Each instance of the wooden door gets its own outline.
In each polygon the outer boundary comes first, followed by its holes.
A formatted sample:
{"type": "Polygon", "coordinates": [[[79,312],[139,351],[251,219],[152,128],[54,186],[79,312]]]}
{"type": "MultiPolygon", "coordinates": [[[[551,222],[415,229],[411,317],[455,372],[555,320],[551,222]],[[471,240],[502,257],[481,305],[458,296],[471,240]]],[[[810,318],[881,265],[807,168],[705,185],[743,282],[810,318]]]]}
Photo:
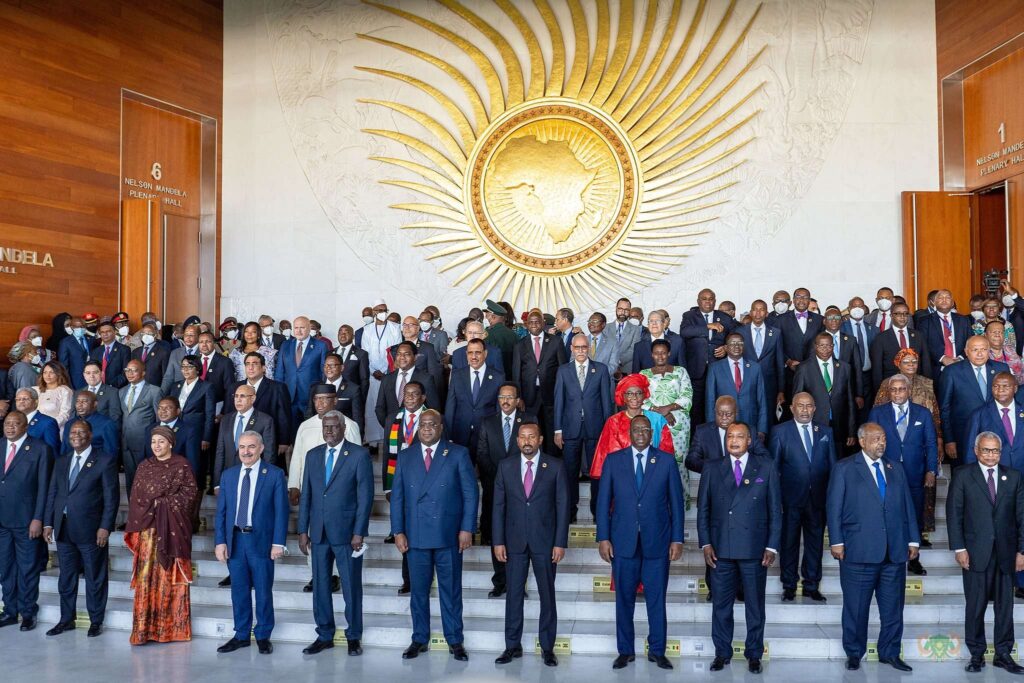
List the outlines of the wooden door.
{"type": "Polygon", "coordinates": [[[143,199],[124,199],[121,206],[120,265],[119,309],[128,313],[132,321],[138,321],[144,312],[151,310],[152,277],[152,239],[156,229],[159,207],[155,201],[143,199]]]}
{"type": "Polygon", "coordinates": [[[198,218],[181,216],[164,213],[163,218],[163,318],[170,322],[181,322],[191,315],[199,313],[200,295],[200,231],[198,218]]]}
{"type": "Polygon", "coordinates": [[[904,266],[904,293],[912,310],[926,307],[928,291],[935,289],[950,289],[960,311],[966,313],[972,290],[972,245],[970,199],[969,193],[927,192],[901,192],[904,266]]]}

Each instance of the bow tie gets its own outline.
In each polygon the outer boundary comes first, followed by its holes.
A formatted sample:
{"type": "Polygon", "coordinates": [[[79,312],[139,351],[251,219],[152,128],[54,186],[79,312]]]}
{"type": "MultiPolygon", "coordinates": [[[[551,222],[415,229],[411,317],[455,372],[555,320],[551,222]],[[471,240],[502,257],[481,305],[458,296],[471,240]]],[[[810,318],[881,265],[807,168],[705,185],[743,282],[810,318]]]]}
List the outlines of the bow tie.
{"type": "Polygon", "coordinates": [[[797,312],[795,316],[799,319],[805,319],[808,317],[808,313],[806,311],[804,312],[797,312]]]}

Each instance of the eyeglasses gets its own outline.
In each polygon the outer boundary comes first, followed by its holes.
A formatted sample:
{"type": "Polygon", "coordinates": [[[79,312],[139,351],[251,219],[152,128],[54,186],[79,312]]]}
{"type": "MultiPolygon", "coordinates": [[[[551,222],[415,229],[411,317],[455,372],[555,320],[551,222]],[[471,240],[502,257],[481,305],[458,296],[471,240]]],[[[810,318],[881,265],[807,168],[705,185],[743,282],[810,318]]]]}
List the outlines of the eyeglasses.
{"type": "Polygon", "coordinates": [[[496,397],[500,400],[516,400],[517,397],[514,395],[502,394],[504,395],[499,395],[496,397]]]}
{"type": "Polygon", "coordinates": [[[838,321],[842,320],[842,315],[837,315],[831,314],[825,316],[825,319],[831,321],[838,321]]]}
{"type": "Polygon", "coordinates": [[[980,454],[992,455],[996,455],[1001,453],[1001,448],[997,447],[998,448],[979,448],[980,454]]]}

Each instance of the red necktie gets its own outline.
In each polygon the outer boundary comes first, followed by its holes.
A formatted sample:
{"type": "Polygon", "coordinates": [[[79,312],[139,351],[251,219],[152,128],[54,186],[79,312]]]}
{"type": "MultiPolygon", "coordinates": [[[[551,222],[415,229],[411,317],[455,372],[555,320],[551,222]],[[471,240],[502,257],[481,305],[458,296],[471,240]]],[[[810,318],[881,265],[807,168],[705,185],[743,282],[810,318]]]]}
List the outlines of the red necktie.
{"type": "Polygon", "coordinates": [[[741,373],[739,365],[739,361],[734,361],[734,382],[738,393],[741,389],[742,385],[742,380],[741,373]]]}
{"type": "Polygon", "coordinates": [[[415,414],[410,414],[407,425],[405,431],[405,440],[407,445],[411,444],[411,442],[415,433],[414,429],[415,419],[415,414]]]}
{"type": "Polygon", "coordinates": [[[204,380],[206,379],[208,371],[208,365],[209,361],[208,357],[204,356],[203,359],[201,378],[204,380]]]}
{"type": "Polygon", "coordinates": [[[901,349],[905,349],[908,348],[904,330],[899,330],[900,344],[901,349]]]}
{"type": "Polygon", "coordinates": [[[429,472],[432,460],[432,448],[425,448],[425,457],[424,461],[425,471],[429,472]]]}
{"type": "Polygon", "coordinates": [[[5,475],[10,467],[14,459],[16,452],[16,444],[11,443],[10,447],[10,451],[6,459],[4,469],[5,475]]]}
{"type": "Polygon", "coordinates": [[[882,312],[879,329],[881,331],[885,331],[887,322],[886,318],[887,314],[884,312],[882,312]]]}
{"type": "Polygon", "coordinates": [[[942,319],[943,325],[943,336],[944,348],[943,355],[952,358],[955,356],[951,337],[952,333],[952,329],[947,315],[942,319]]]}
{"type": "Polygon", "coordinates": [[[103,382],[106,383],[105,375],[109,359],[110,350],[110,346],[104,346],[104,353],[102,358],[101,377],[103,382]]]}
{"type": "Polygon", "coordinates": [[[141,355],[141,359],[143,363],[145,363],[148,355],[149,351],[148,347],[143,347],[143,349],[141,355]]]}
{"type": "Polygon", "coordinates": [[[533,337],[534,343],[534,351],[536,360],[539,365],[541,356],[541,352],[540,337],[538,336],[533,337]]]}

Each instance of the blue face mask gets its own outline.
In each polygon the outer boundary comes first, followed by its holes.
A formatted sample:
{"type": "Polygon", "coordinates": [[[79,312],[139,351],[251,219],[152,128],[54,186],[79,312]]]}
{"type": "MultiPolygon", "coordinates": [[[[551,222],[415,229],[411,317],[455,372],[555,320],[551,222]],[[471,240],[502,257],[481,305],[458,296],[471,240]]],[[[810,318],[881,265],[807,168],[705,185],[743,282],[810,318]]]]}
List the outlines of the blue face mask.
{"type": "Polygon", "coordinates": [[[72,332],[74,337],[77,339],[82,339],[85,335],[85,328],[73,328],[72,332]]]}

